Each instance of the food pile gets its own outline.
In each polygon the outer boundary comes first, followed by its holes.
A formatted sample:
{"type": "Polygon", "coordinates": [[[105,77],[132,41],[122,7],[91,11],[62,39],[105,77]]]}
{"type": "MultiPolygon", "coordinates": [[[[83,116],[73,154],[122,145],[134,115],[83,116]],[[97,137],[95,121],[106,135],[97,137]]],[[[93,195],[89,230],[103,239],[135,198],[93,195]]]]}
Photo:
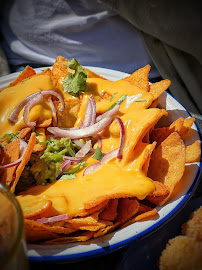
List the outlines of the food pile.
{"type": "Polygon", "coordinates": [[[156,206],[161,206],[168,202],[172,195],[178,182],[182,179],[186,163],[198,161],[200,157],[200,141],[195,141],[192,145],[185,146],[184,139],[189,132],[194,121],[192,117],[185,119],[181,117],[168,126],[156,128],[157,121],[169,114],[165,109],[158,108],[158,98],[170,85],[170,80],[164,80],[150,85],[148,78],[150,65],[143,67],[124,79],[113,82],[81,66],[76,59],[68,60],[59,56],[51,69],[46,69],[37,74],[29,65],[8,87],[1,90],[0,95],[1,146],[0,155],[0,181],[7,186],[16,197],[22,208],[25,220],[26,237],[28,242],[34,243],[53,244],[83,241],[98,237],[133,223],[158,217],[156,206]]]}
{"type": "Polygon", "coordinates": [[[186,223],[182,225],[182,235],[177,236],[174,238],[169,240],[169,242],[166,246],[161,255],[159,262],[159,266],[160,270],[172,270],[170,269],[182,270],[191,269],[198,270],[202,269],[202,260],[201,256],[202,252],[202,206],[194,211],[191,215],[189,219],[186,223]]]}

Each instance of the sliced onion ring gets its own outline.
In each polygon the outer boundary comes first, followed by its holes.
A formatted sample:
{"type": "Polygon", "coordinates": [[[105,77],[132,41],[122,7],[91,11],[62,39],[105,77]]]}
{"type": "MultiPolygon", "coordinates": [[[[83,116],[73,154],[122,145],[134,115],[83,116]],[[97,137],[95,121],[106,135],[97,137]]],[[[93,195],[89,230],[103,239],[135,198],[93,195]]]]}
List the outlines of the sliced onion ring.
{"type": "Polygon", "coordinates": [[[76,153],[75,157],[78,158],[84,158],[86,155],[91,149],[91,140],[87,141],[85,145],[76,153]]]}
{"type": "Polygon", "coordinates": [[[49,103],[53,114],[53,126],[57,126],[57,115],[56,110],[51,97],[49,97],[48,100],[49,103]]]}
{"type": "Polygon", "coordinates": [[[23,119],[24,123],[28,126],[34,126],[37,124],[34,122],[30,122],[29,119],[29,113],[32,107],[39,103],[43,101],[43,95],[42,97],[41,93],[36,94],[38,95],[34,95],[34,97],[31,97],[33,98],[29,100],[25,106],[23,114],[23,119]]]}
{"type": "Polygon", "coordinates": [[[98,146],[101,150],[102,146],[102,139],[100,135],[98,134],[94,135],[94,138],[97,140],[98,146]]]}
{"type": "Polygon", "coordinates": [[[102,163],[106,163],[117,156],[119,149],[115,149],[111,151],[106,154],[100,161],[93,164],[89,166],[84,170],[83,175],[84,176],[85,176],[92,173],[96,171],[101,167],[102,163]]]}
{"type": "Polygon", "coordinates": [[[72,162],[79,162],[82,160],[79,158],[67,156],[63,156],[64,161],[65,160],[68,160],[72,162]]]}
{"type": "Polygon", "coordinates": [[[70,166],[71,165],[71,161],[69,160],[65,160],[61,165],[62,169],[62,172],[66,171],[70,166]]]}
{"type": "Polygon", "coordinates": [[[85,145],[79,140],[73,140],[73,144],[74,143],[81,148],[85,145]]]}
{"type": "Polygon", "coordinates": [[[113,120],[111,117],[107,117],[91,126],[84,128],[76,130],[70,130],[72,129],[66,130],[56,127],[48,127],[47,130],[52,134],[57,137],[69,137],[72,139],[78,139],[86,137],[92,136],[100,132],[104,129],[109,125],[110,125],[113,120]]]}
{"type": "Polygon", "coordinates": [[[39,91],[26,97],[21,103],[16,106],[16,107],[11,113],[8,118],[8,120],[14,123],[16,123],[18,120],[18,116],[20,112],[27,103],[37,95],[40,93],[42,95],[47,95],[49,94],[57,97],[61,103],[61,106],[60,111],[64,111],[65,107],[65,104],[64,99],[60,93],[54,90],[42,90],[44,91],[39,91]]]}
{"type": "Polygon", "coordinates": [[[55,90],[42,90],[44,91],[40,91],[42,95],[46,95],[50,94],[58,98],[61,103],[61,107],[59,111],[63,112],[65,108],[65,104],[64,99],[60,93],[55,90]]]}
{"type": "Polygon", "coordinates": [[[118,159],[122,159],[122,154],[125,141],[125,128],[123,123],[121,119],[122,118],[116,117],[116,120],[119,125],[120,129],[120,139],[119,150],[117,156],[118,159]]]}
{"type": "Polygon", "coordinates": [[[97,162],[89,166],[84,170],[83,175],[84,176],[85,176],[92,173],[96,171],[102,166],[101,162],[97,162]]]}
{"type": "Polygon", "coordinates": [[[92,110],[91,121],[90,125],[92,125],[96,123],[96,105],[95,98],[93,97],[91,97],[91,101],[90,99],[92,110]]]}
{"type": "Polygon", "coordinates": [[[100,161],[102,163],[106,163],[112,159],[116,157],[117,157],[119,150],[120,149],[115,149],[111,151],[106,154],[100,161]]]}
{"type": "Polygon", "coordinates": [[[82,127],[82,128],[87,127],[95,123],[96,115],[96,104],[95,100],[93,96],[91,96],[88,100],[85,113],[84,121],[82,127]]]}
{"type": "Polygon", "coordinates": [[[20,164],[21,160],[22,161],[24,155],[27,148],[27,143],[25,141],[21,140],[20,141],[20,155],[19,159],[11,163],[5,165],[1,165],[0,168],[0,169],[9,168],[17,165],[20,164]]]}
{"type": "Polygon", "coordinates": [[[62,214],[64,215],[60,215],[47,218],[43,217],[45,218],[37,219],[36,221],[41,224],[48,223],[58,222],[61,221],[69,219],[69,215],[67,214],[62,214]]]}
{"type": "Polygon", "coordinates": [[[31,95],[26,98],[19,104],[18,104],[8,117],[8,120],[12,122],[13,123],[17,123],[18,119],[18,116],[20,112],[26,104],[27,104],[31,97],[33,97],[38,94],[38,93],[38,92],[31,95]]]}
{"type": "Polygon", "coordinates": [[[120,107],[121,106],[117,104],[114,108],[100,115],[96,118],[96,122],[98,122],[106,117],[111,117],[119,111],[120,107]]]}

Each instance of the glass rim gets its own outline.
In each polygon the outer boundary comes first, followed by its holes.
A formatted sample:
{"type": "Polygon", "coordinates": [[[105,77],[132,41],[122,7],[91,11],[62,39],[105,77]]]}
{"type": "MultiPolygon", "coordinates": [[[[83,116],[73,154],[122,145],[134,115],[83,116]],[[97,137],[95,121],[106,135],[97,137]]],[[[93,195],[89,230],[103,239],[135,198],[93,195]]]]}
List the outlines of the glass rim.
{"type": "Polygon", "coordinates": [[[8,190],[6,186],[0,183],[0,190],[4,192],[1,192],[9,199],[17,212],[17,228],[15,240],[11,248],[7,254],[5,256],[1,262],[0,260],[0,268],[6,264],[12,257],[17,251],[21,244],[21,240],[23,239],[24,235],[24,217],[20,206],[14,195],[8,190]]]}

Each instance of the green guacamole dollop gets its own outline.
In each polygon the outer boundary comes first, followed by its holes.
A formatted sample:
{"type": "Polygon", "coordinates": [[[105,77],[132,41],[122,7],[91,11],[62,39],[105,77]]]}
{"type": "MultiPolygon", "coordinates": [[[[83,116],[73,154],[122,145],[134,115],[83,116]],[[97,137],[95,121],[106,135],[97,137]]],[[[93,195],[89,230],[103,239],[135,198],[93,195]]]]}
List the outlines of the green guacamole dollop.
{"type": "Polygon", "coordinates": [[[31,171],[34,176],[37,185],[46,185],[47,183],[51,183],[57,180],[57,178],[62,171],[62,169],[61,165],[63,162],[63,156],[66,155],[75,156],[75,151],[74,147],[70,138],[61,138],[60,140],[54,139],[52,136],[50,139],[45,142],[43,142],[47,144],[43,154],[31,167],[31,171]]]}

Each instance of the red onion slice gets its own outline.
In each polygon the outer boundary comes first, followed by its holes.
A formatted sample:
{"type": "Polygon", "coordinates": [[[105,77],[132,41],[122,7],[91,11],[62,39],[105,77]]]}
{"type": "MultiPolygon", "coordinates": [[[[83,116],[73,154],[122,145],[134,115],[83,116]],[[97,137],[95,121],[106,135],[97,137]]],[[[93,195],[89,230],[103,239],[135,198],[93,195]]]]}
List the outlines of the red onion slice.
{"type": "Polygon", "coordinates": [[[24,141],[20,140],[20,155],[19,159],[11,163],[5,165],[1,165],[0,168],[0,169],[9,168],[17,165],[20,164],[20,163],[22,160],[25,152],[27,148],[27,143],[24,141]]]}
{"type": "Polygon", "coordinates": [[[75,157],[78,158],[84,158],[86,155],[91,149],[91,140],[87,141],[85,145],[76,153],[75,157]]]}
{"type": "Polygon", "coordinates": [[[43,95],[42,97],[41,93],[39,93],[33,97],[28,102],[25,106],[23,114],[23,119],[24,123],[28,126],[34,126],[37,124],[34,122],[30,122],[29,119],[29,113],[31,109],[34,106],[39,103],[43,101],[43,95]]]}
{"type": "Polygon", "coordinates": [[[84,176],[85,176],[96,171],[101,167],[102,163],[106,163],[112,159],[116,157],[117,157],[117,155],[119,151],[119,149],[115,149],[111,151],[106,154],[100,161],[93,164],[89,166],[84,170],[83,175],[84,176]]]}
{"type": "Polygon", "coordinates": [[[48,100],[49,103],[53,114],[53,126],[57,126],[57,117],[56,110],[51,97],[49,97],[48,100]]]}
{"type": "Polygon", "coordinates": [[[84,170],[83,175],[84,176],[85,176],[92,173],[96,171],[102,166],[101,162],[97,162],[89,166],[84,170]]]}
{"type": "Polygon", "coordinates": [[[120,129],[120,141],[119,150],[117,156],[118,159],[122,159],[122,155],[125,139],[125,128],[123,123],[121,119],[122,118],[116,117],[116,121],[118,122],[120,129]]]}
{"type": "Polygon", "coordinates": [[[18,104],[8,117],[8,120],[12,122],[13,123],[17,123],[19,114],[20,112],[26,104],[27,104],[31,97],[35,97],[33,96],[38,95],[38,91],[37,93],[35,93],[31,95],[26,98],[19,104],[18,104]]]}
{"type": "Polygon", "coordinates": [[[61,107],[59,111],[62,111],[60,112],[64,111],[65,107],[65,104],[64,99],[60,93],[55,90],[44,90],[39,92],[43,95],[47,95],[50,94],[58,98],[61,103],[61,107]]]}
{"type": "Polygon", "coordinates": [[[72,129],[66,130],[56,127],[48,127],[47,130],[52,134],[57,137],[69,137],[72,139],[78,139],[86,137],[92,136],[100,132],[104,129],[109,125],[110,125],[113,120],[111,117],[107,117],[91,126],[84,128],[76,130],[70,130],[72,129]]]}
{"type": "Polygon", "coordinates": [[[60,93],[54,90],[45,90],[43,91],[39,91],[26,97],[21,103],[16,106],[16,107],[11,113],[8,118],[8,120],[14,123],[16,123],[18,120],[18,116],[20,112],[27,103],[37,95],[40,93],[43,97],[43,95],[47,95],[49,94],[57,97],[61,103],[61,106],[60,111],[64,111],[65,107],[65,104],[64,99],[60,93]]]}
{"type": "Polygon", "coordinates": [[[97,134],[94,136],[97,140],[98,146],[101,150],[102,146],[102,139],[100,135],[98,134],[97,134]]]}
{"type": "Polygon", "coordinates": [[[92,110],[91,121],[90,125],[92,125],[96,123],[96,103],[94,97],[91,97],[91,101],[90,99],[92,110]]]}
{"type": "Polygon", "coordinates": [[[74,143],[81,148],[85,145],[80,141],[78,140],[73,140],[73,144],[74,143]]]}
{"type": "Polygon", "coordinates": [[[101,115],[100,115],[96,118],[96,122],[98,122],[106,117],[111,117],[119,111],[120,107],[121,106],[117,104],[114,108],[106,112],[101,115]]]}
{"type": "Polygon", "coordinates": [[[82,125],[82,129],[83,128],[90,126],[91,121],[92,109],[90,98],[89,98],[87,102],[85,113],[84,121],[82,125]]]}
{"type": "Polygon", "coordinates": [[[58,222],[61,221],[69,219],[69,215],[67,214],[62,214],[64,215],[60,215],[47,218],[43,217],[45,218],[37,219],[36,221],[41,224],[48,223],[58,222]]]}
{"type": "Polygon", "coordinates": [[[82,127],[82,128],[87,127],[95,123],[96,115],[96,104],[95,100],[93,96],[91,96],[88,100],[85,113],[84,121],[82,127]]]}
{"type": "Polygon", "coordinates": [[[79,158],[67,156],[63,156],[64,161],[65,160],[69,160],[71,162],[79,162],[82,160],[79,158]]]}
{"type": "Polygon", "coordinates": [[[61,165],[62,169],[62,173],[67,170],[70,166],[71,165],[71,161],[69,160],[65,160],[61,165]]]}
{"type": "Polygon", "coordinates": [[[102,163],[106,163],[116,157],[117,157],[119,150],[120,149],[115,149],[111,151],[106,154],[100,161],[102,163]]]}

